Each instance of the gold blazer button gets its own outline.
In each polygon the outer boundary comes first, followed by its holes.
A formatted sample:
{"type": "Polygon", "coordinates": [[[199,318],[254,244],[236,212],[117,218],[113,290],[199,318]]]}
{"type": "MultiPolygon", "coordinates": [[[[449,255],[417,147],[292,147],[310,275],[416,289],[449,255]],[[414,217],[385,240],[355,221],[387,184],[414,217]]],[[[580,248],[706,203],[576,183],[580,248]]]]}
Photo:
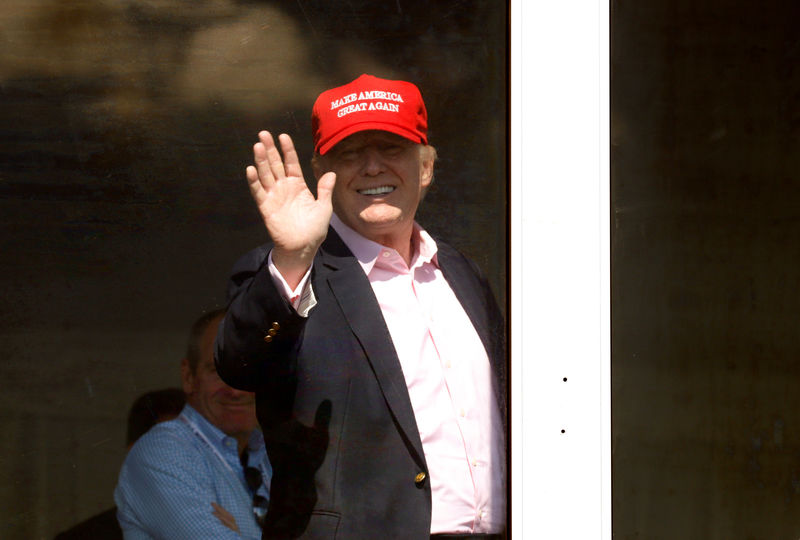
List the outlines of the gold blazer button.
{"type": "Polygon", "coordinates": [[[270,335],[265,335],[263,339],[265,342],[270,343],[273,339],[274,338],[270,335]]]}
{"type": "Polygon", "coordinates": [[[426,478],[426,474],[425,472],[421,472],[416,475],[414,480],[415,484],[420,485],[423,483],[426,478]]]}

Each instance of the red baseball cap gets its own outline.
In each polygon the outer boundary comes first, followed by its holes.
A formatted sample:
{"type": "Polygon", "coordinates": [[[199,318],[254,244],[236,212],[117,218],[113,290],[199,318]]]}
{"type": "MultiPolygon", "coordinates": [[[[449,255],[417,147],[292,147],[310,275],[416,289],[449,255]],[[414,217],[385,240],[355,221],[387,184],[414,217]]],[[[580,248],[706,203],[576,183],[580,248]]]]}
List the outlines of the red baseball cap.
{"type": "Polygon", "coordinates": [[[417,143],[427,144],[427,112],[420,92],[416,85],[404,81],[383,79],[364,74],[348,84],[325,91],[317,98],[312,111],[312,129],[315,151],[322,156],[344,138],[360,131],[371,130],[380,130],[394,133],[417,143]]]}

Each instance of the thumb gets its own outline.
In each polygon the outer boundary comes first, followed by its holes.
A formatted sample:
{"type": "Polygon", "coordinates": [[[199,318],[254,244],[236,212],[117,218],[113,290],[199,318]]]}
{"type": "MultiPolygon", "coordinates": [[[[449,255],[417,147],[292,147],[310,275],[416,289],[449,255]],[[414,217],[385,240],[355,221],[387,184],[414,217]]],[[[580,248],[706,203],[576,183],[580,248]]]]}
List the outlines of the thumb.
{"type": "Polygon", "coordinates": [[[336,175],[334,172],[327,172],[320,177],[317,184],[317,197],[318,201],[323,202],[327,204],[331,204],[332,194],[335,185],[336,175]]]}

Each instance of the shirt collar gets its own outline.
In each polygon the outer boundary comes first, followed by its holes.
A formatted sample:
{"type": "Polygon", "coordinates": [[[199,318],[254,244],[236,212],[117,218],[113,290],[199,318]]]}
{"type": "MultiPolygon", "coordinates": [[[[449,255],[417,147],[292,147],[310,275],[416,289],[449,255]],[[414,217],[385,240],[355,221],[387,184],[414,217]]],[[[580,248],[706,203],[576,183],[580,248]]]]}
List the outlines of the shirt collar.
{"type": "MultiPolygon", "coordinates": [[[[370,274],[382,250],[386,248],[380,244],[366,238],[342,222],[334,212],[330,224],[359,262],[366,275],[370,274]]],[[[438,267],[438,260],[437,255],[438,249],[435,241],[418,223],[414,222],[412,236],[416,248],[412,258],[411,266],[429,262],[438,267]]]]}
{"type": "MultiPolygon", "coordinates": [[[[213,424],[189,404],[186,404],[182,413],[201,433],[219,449],[227,448],[231,448],[238,453],[235,439],[229,436],[213,424]],[[233,444],[227,443],[227,439],[233,441],[233,444]]],[[[248,451],[254,451],[264,447],[263,435],[259,429],[255,429],[251,435],[248,444],[248,451]]]]}

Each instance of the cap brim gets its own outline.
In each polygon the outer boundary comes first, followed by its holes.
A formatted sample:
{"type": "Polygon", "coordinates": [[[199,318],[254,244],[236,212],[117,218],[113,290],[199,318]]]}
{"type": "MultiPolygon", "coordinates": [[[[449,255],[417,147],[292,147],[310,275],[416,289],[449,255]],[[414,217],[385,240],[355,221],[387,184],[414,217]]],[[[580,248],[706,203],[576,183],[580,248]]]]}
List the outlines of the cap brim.
{"type": "Polygon", "coordinates": [[[418,133],[408,129],[401,125],[377,121],[367,121],[349,125],[334,135],[319,147],[318,152],[320,155],[324,155],[337,144],[345,138],[361,131],[376,130],[391,132],[417,143],[426,143],[425,139],[418,133]]]}

